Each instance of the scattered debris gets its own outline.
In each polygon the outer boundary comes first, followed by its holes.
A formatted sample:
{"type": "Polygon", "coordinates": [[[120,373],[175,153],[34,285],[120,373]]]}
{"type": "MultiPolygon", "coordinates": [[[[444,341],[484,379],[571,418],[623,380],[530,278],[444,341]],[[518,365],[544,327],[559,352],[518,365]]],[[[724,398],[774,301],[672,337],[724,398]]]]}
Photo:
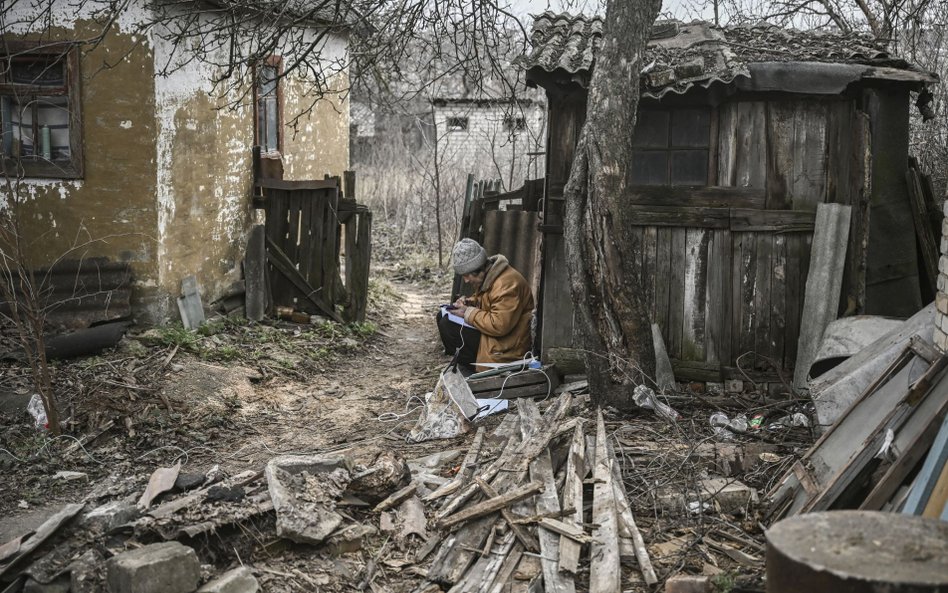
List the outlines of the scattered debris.
{"type": "Polygon", "coordinates": [[[142,509],[147,509],[155,498],[161,494],[173,488],[180,472],[181,465],[180,462],[169,468],[160,468],[154,471],[150,478],[146,488],[138,502],[138,506],[142,509]]]}
{"type": "Polygon", "coordinates": [[[659,401],[654,391],[650,388],[644,385],[639,385],[634,388],[633,398],[636,404],[641,408],[655,411],[660,416],[671,422],[676,421],[680,416],[675,410],[666,404],[659,401]]]}

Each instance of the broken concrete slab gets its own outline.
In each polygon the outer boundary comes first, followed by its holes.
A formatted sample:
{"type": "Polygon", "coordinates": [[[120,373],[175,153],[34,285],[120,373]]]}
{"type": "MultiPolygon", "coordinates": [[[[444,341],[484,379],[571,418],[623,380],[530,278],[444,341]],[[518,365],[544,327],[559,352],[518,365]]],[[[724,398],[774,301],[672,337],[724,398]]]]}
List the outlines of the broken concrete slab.
{"type": "Polygon", "coordinates": [[[202,586],[197,593],[256,593],[259,589],[259,584],[249,567],[242,566],[226,572],[202,586]]]}
{"type": "Polygon", "coordinates": [[[201,577],[200,563],[194,550],[178,542],[164,542],[145,546],[141,548],[116,555],[107,562],[107,582],[110,593],[191,593],[196,590],[201,577]]]}
{"type": "Polygon", "coordinates": [[[104,534],[120,526],[131,522],[135,520],[140,516],[141,512],[137,505],[127,501],[121,500],[116,500],[104,504],[86,513],[82,518],[82,524],[88,527],[98,530],[104,534]]]}
{"type": "Polygon", "coordinates": [[[336,504],[351,481],[349,459],[342,455],[318,455],[314,456],[283,456],[272,459],[266,466],[265,475],[277,518],[277,535],[301,543],[323,543],[343,522],[343,517],[335,511],[336,504]]]}

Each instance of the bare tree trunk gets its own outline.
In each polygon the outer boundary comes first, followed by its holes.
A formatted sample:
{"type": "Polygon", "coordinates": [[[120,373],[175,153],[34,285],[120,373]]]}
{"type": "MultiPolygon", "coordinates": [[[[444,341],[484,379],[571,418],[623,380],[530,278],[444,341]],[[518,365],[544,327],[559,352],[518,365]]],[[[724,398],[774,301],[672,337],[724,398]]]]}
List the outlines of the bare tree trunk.
{"type": "Polygon", "coordinates": [[[435,213],[437,238],[438,254],[438,264],[439,268],[443,268],[443,244],[441,214],[441,187],[440,172],[439,149],[439,138],[437,134],[437,121],[434,107],[432,105],[431,112],[432,121],[435,127],[435,132],[434,151],[433,155],[434,159],[434,180],[435,202],[435,213]]]}
{"type": "Polygon", "coordinates": [[[660,0],[633,2],[610,0],[607,5],[601,50],[597,56],[589,90],[587,115],[565,191],[566,203],[565,234],[570,287],[582,337],[591,389],[596,403],[628,410],[632,405],[631,387],[654,377],[655,360],[648,316],[641,293],[640,272],[635,263],[641,246],[634,235],[629,212],[622,206],[628,186],[632,137],[639,97],[639,81],[645,45],[661,6],[660,0]]]}

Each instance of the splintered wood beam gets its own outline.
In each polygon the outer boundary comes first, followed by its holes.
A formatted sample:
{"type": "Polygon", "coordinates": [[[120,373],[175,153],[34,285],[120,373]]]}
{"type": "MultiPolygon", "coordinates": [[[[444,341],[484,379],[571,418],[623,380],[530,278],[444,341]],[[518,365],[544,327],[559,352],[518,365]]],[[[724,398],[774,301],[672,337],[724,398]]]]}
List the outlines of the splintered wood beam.
{"type": "Polygon", "coordinates": [[[620,535],[631,540],[632,545],[637,562],[646,584],[651,585],[657,584],[658,580],[653,567],[643,538],[636,524],[621,476],[621,472],[610,443],[606,449],[612,466],[613,488],[616,504],[620,535]]]}
{"type": "MultiPolygon", "coordinates": [[[[564,522],[578,528],[583,523],[583,479],[586,472],[585,449],[585,440],[582,424],[578,422],[573,433],[567,458],[566,475],[563,490],[563,502],[564,522]]],[[[560,542],[559,570],[573,574],[577,573],[581,551],[581,544],[568,536],[562,535],[560,542]]]]}
{"type": "Polygon", "coordinates": [[[535,481],[469,507],[453,515],[447,517],[439,521],[439,526],[445,528],[497,512],[516,502],[523,500],[543,491],[544,486],[540,481],[535,481]]]}
{"type": "Polygon", "coordinates": [[[418,483],[414,481],[407,486],[397,491],[378,504],[373,510],[376,512],[380,512],[394,507],[400,504],[412,496],[416,491],[418,483]]]}
{"type": "Polygon", "coordinates": [[[592,520],[597,526],[593,533],[593,539],[590,550],[590,566],[589,593],[613,593],[621,590],[621,572],[616,501],[610,459],[607,454],[605,427],[601,409],[597,409],[597,423],[595,463],[593,470],[594,486],[592,520]]]}
{"type": "MultiPolygon", "coordinates": [[[[560,573],[558,568],[560,552],[559,545],[559,534],[549,530],[540,530],[538,536],[541,554],[540,559],[544,585],[544,590],[548,593],[575,593],[574,576],[560,573]]],[[[537,497],[537,514],[557,513],[561,510],[556,492],[555,483],[550,453],[545,449],[530,466],[530,474],[532,479],[540,481],[546,486],[544,493],[537,497]]],[[[544,519],[539,523],[542,527],[544,519]]]]}
{"type": "MultiPolygon", "coordinates": [[[[520,525],[515,522],[515,518],[509,508],[502,508],[500,512],[518,540],[521,544],[528,552],[539,553],[539,544],[535,538],[526,530],[520,525]]],[[[476,483],[487,497],[495,498],[499,496],[496,490],[479,478],[475,478],[476,483]]]]}
{"type": "Polygon", "coordinates": [[[465,482],[473,473],[482,448],[485,434],[485,427],[479,427],[458,472],[451,481],[422,498],[423,501],[429,502],[450,494],[461,488],[465,482]]]}
{"type": "Polygon", "coordinates": [[[582,528],[570,523],[560,521],[551,517],[543,517],[537,522],[540,527],[562,536],[570,541],[581,543],[590,543],[592,539],[582,528]]]}

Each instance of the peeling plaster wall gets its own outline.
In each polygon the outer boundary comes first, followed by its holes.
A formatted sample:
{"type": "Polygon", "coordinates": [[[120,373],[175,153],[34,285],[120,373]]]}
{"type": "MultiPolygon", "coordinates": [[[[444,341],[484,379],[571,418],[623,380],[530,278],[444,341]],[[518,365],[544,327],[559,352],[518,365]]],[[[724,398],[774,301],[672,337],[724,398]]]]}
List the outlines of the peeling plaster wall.
{"type": "MultiPolygon", "coordinates": [[[[178,319],[175,298],[179,293],[182,279],[192,274],[197,277],[205,304],[217,298],[238,278],[244,238],[251,215],[249,200],[252,178],[253,111],[251,106],[239,103],[241,96],[232,94],[221,97],[210,81],[219,73],[200,61],[191,61],[166,76],[157,76],[155,86],[155,100],[157,124],[157,192],[156,197],[158,249],[158,284],[161,297],[153,314],[158,319],[178,319]],[[236,101],[236,107],[226,106],[236,101]]],[[[155,35],[155,64],[163,64],[173,59],[171,45],[155,35]]]]}
{"type": "Polygon", "coordinates": [[[293,74],[284,78],[283,93],[284,132],[283,149],[284,179],[291,180],[322,179],[325,174],[342,176],[343,172],[349,168],[349,134],[350,106],[348,98],[349,84],[348,71],[345,65],[347,61],[347,39],[339,35],[330,35],[320,49],[323,74],[326,80],[326,91],[321,98],[314,90],[316,86],[314,81],[293,74]],[[294,121],[297,114],[303,114],[294,121]]]}
{"type": "MultiPolygon", "coordinates": [[[[82,54],[79,61],[84,159],[84,175],[80,180],[24,179],[19,182],[20,219],[31,265],[41,266],[61,257],[72,258],[102,256],[131,262],[137,286],[132,297],[137,307],[148,306],[154,299],[156,285],[155,140],[153,61],[141,38],[120,30],[110,35],[92,51],[82,54]]],[[[45,33],[44,40],[65,41],[89,36],[97,29],[88,21],[77,19],[73,10],[62,13],[74,18],[53,21],[56,27],[45,33]]],[[[28,15],[19,7],[19,12],[11,13],[3,36],[13,39],[37,39],[27,29],[28,15]]]]}

